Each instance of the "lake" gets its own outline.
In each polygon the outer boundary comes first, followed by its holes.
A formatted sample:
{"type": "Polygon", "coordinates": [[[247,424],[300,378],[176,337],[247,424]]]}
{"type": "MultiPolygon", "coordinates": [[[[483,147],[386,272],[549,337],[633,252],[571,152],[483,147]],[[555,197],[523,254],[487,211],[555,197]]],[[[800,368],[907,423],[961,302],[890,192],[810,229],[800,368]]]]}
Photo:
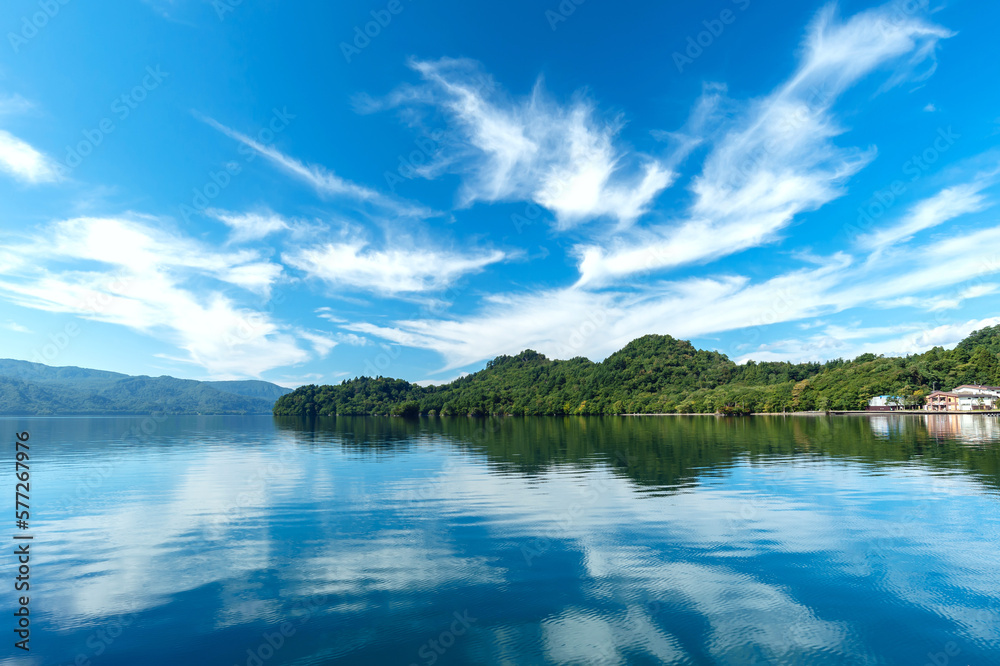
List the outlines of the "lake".
{"type": "MultiPolygon", "coordinates": [[[[706,417],[440,419],[341,418],[313,421],[265,417],[2,418],[5,460],[14,461],[14,432],[31,432],[31,653],[12,648],[14,556],[4,558],[7,643],[0,664],[150,665],[493,664],[1000,664],[1000,418],[944,415],[876,417],[706,417]]],[[[11,496],[14,482],[10,471],[3,478],[11,496]]]]}

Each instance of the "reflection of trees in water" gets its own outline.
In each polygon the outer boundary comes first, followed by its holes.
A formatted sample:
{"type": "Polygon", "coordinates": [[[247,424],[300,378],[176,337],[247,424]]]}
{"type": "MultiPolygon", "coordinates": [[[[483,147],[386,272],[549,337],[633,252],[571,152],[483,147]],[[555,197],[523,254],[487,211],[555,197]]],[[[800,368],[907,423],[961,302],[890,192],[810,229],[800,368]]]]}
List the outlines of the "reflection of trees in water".
{"type": "Polygon", "coordinates": [[[297,439],[319,445],[332,443],[363,453],[393,453],[426,443],[446,442],[468,452],[480,454],[501,471],[530,475],[541,474],[554,465],[609,466],[640,484],[676,489],[725,472],[735,464],[792,457],[821,457],[844,458],[875,467],[903,461],[937,468],[968,471],[993,489],[1000,487],[1000,423],[979,415],[881,415],[850,417],[757,416],[749,418],[687,417],[549,417],[447,418],[323,417],[310,419],[275,417],[279,429],[294,432],[297,439]]]}

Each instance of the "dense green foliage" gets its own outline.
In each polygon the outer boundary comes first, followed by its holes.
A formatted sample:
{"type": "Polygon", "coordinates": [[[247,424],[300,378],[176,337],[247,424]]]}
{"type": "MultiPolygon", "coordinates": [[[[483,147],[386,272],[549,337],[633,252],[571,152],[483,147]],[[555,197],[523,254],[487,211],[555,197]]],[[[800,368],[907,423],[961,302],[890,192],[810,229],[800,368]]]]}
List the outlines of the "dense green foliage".
{"type": "Polygon", "coordinates": [[[419,413],[484,415],[491,414],[532,415],[657,413],[770,412],[865,409],[871,397],[885,394],[899,396],[906,405],[920,406],[932,388],[946,389],[963,384],[1000,385],[1000,326],[977,331],[951,351],[936,347],[918,356],[888,357],[865,354],[851,361],[838,359],[823,363],[750,362],[739,366],[721,353],[695,349],[689,342],[653,335],[637,339],[598,364],[581,357],[559,362],[529,350],[515,356],[501,356],[488,363],[485,369],[445,385],[423,387],[398,379],[361,377],[332,386],[304,386],[276,401],[275,415],[413,415],[419,413]]]}
{"type": "Polygon", "coordinates": [[[261,414],[270,412],[277,397],[286,393],[287,389],[261,381],[203,382],[165,377],[129,376],[123,374],[72,367],[55,367],[13,360],[0,360],[0,414],[20,415],[119,414],[261,414]]]}

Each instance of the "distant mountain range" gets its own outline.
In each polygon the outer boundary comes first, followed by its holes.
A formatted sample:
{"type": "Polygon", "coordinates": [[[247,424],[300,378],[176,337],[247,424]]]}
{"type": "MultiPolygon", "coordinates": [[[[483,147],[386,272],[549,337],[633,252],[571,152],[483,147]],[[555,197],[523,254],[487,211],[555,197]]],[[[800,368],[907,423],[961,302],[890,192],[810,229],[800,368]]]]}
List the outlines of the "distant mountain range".
{"type": "Polygon", "coordinates": [[[270,414],[276,400],[291,390],[268,382],[255,380],[205,382],[167,377],[132,376],[119,373],[76,367],[55,367],[18,360],[0,359],[0,415],[75,415],[167,413],[172,414],[270,414]]]}

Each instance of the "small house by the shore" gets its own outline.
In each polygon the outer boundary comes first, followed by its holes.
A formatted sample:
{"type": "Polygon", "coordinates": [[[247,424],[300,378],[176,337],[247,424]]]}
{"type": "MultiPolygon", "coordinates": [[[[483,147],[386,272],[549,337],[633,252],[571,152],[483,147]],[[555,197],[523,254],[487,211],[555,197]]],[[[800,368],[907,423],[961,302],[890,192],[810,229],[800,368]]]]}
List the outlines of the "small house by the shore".
{"type": "Polygon", "coordinates": [[[881,395],[871,398],[867,407],[867,411],[898,411],[904,409],[904,402],[902,398],[898,396],[881,395]]]}

